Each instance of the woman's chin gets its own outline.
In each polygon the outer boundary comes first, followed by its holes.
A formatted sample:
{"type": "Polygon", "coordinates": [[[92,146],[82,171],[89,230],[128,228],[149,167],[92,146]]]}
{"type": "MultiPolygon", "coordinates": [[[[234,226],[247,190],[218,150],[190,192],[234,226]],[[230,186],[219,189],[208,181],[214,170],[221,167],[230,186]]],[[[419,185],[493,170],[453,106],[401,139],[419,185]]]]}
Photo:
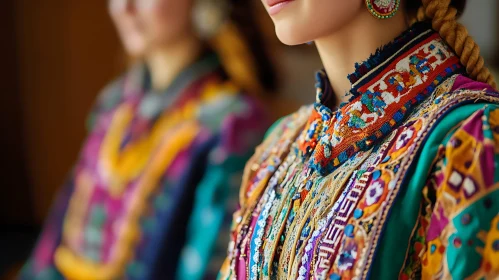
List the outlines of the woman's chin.
{"type": "Polygon", "coordinates": [[[144,56],[146,47],[142,44],[125,43],[124,46],[125,49],[128,55],[132,57],[140,57],[144,56]]]}
{"type": "Polygon", "coordinates": [[[289,26],[282,26],[276,25],[275,31],[278,38],[283,44],[290,46],[300,45],[309,42],[305,36],[301,36],[300,32],[296,32],[294,28],[290,28],[289,26]]]}

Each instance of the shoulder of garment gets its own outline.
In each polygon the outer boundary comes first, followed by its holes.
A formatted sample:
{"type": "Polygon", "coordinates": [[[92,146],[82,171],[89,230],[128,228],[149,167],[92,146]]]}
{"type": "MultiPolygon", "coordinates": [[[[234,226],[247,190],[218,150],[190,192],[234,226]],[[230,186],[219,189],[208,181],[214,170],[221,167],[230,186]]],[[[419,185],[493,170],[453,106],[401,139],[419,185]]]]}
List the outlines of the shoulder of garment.
{"type": "MultiPolygon", "coordinates": [[[[412,171],[405,175],[407,185],[393,206],[392,213],[405,213],[404,217],[393,216],[387,223],[383,239],[378,250],[378,258],[392,254],[390,247],[398,242],[389,242],[395,235],[404,236],[402,224],[407,225],[412,224],[412,215],[418,212],[417,224],[412,233],[409,247],[406,252],[404,264],[398,276],[404,279],[411,278],[420,269],[424,278],[465,279],[479,277],[497,277],[499,273],[498,253],[499,249],[499,241],[494,248],[495,240],[499,240],[499,174],[498,168],[499,156],[499,100],[497,91],[484,84],[473,81],[463,76],[455,76],[451,81],[451,85],[440,92],[435,92],[427,104],[423,104],[407,123],[409,127],[418,122],[423,123],[427,132],[421,139],[421,147],[412,165],[412,171]],[[401,229],[394,232],[395,227],[401,229]],[[399,219],[405,219],[405,223],[399,219]]],[[[376,261],[371,276],[388,276],[391,270],[376,261]]]]}

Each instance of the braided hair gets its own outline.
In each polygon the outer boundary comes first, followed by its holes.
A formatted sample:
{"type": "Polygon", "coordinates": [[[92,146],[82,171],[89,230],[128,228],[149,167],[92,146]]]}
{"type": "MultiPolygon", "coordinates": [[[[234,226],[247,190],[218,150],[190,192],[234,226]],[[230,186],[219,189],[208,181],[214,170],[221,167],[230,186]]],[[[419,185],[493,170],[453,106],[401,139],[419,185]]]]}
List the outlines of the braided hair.
{"type": "Polygon", "coordinates": [[[497,89],[497,85],[492,74],[484,64],[484,60],[480,53],[480,48],[469,34],[467,29],[456,20],[464,9],[467,0],[409,0],[406,7],[409,13],[414,15],[414,21],[418,21],[431,20],[432,26],[455,52],[458,56],[462,65],[464,65],[469,76],[477,81],[486,83],[497,89]]]}

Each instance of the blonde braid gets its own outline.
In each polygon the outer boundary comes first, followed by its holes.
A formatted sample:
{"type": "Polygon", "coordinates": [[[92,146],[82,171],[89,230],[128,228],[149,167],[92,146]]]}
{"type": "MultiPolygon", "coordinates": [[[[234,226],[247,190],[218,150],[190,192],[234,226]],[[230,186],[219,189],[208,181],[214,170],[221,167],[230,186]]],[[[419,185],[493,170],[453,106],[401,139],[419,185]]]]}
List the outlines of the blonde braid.
{"type": "Polygon", "coordinates": [[[480,48],[469,34],[466,28],[456,20],[458,11],[455,7],[451,6],[451,0],[422,0],[422,5],[419,9],[416,16],[418,21],[422,21],[429,18],[432,22],[432,28],[437,31],[440,35],[453,49],[460,58],[461,64],[465,66],[466,70],[470,77],[478,81],[490,84],[493,88],[497,88],[494,78],[489,69],[484,66],[484,60],[480,53],[480,48]]]}

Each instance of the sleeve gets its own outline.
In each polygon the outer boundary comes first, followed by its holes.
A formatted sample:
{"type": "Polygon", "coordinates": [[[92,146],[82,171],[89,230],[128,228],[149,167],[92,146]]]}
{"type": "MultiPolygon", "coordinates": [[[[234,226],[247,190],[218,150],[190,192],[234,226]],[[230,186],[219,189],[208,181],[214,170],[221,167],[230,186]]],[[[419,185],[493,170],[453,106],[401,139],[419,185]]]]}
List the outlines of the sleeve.
{"type": "Polygon", "coordinates": [[[180,258],[176,279],[215,279],[225,258],[233,213],[238,208],[238,196],[242,173],[246,162],[252,154],[256,145],[262,140],[267,122],[263,116],[247,106],[244,110],[226,116],[222,123],[218,143],[209,155],[206,171],[196,189],[193,208],[187,230],[187,240],[180,258]]]}
{"type": "Polygon", "coordinates": [[[55,200],[32,254],[22,269],[18,279],[34,280],[32,279],[43,280],[52,280],[63,279],[63,277],[54,266],[54,253],[60,241],[62,233],[62,227],[64,220],[64,216],[66,212],[70,198],[73,192],[73,178],[72,176],[62,188],[55,200]]]}
{"type": "Polygon", "coordinates": [[[498,168],[499,160],[499,107],[495,105],[485,105],[482,109],[477,111],[449,133],[439,151],[437,160],[429,178],[430,193],[426,198],[430,207],[428,213],[428,225],[426,231],[426,251],[421,255],[422,279],[499,279],[499,172],[498,168]]]}

